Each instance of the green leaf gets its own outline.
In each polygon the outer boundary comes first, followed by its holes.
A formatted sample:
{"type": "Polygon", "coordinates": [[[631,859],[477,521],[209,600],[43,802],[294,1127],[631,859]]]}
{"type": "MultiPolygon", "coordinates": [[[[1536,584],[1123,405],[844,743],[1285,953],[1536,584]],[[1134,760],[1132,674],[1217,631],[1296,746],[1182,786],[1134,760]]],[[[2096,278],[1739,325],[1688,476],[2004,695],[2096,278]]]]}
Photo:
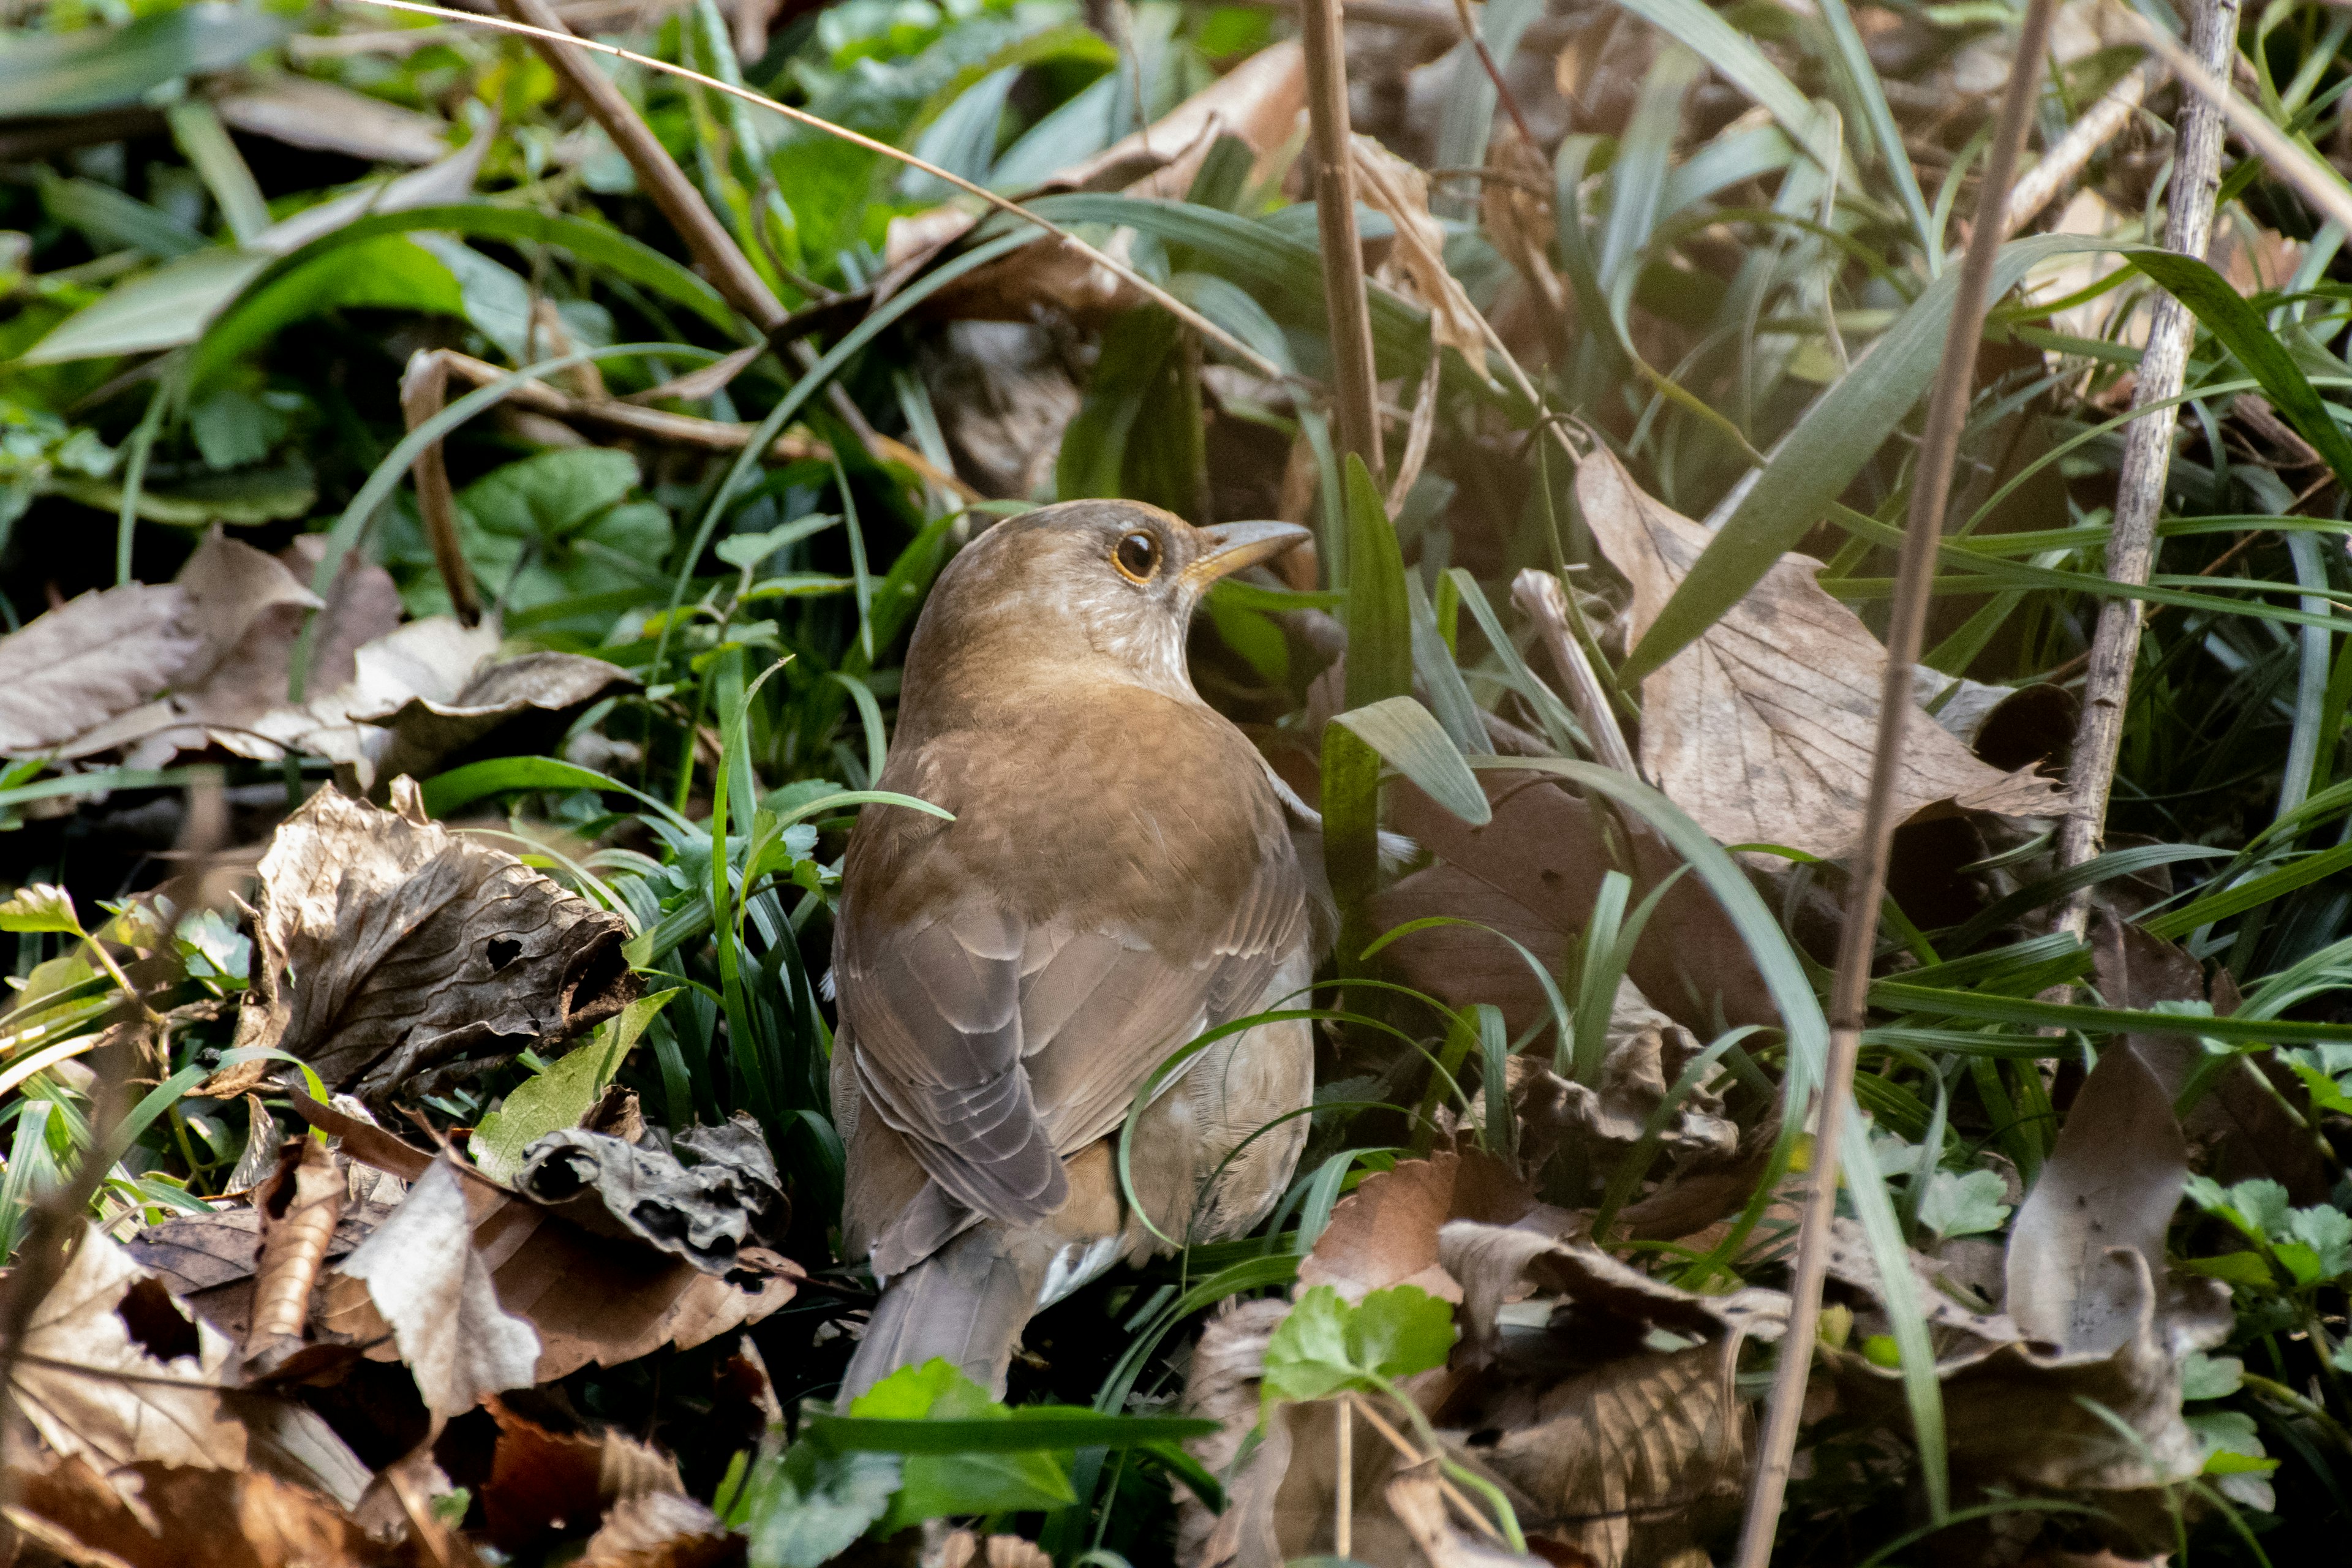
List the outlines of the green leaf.
{"type": "MultiPolygon", "coordinates": [[[[1961,275],[1955,268],[1928,286],[1844,375],[1814,401],[1776,448],[1769,461],[1619,670],[1628,689],[1701,634],[1745,594],[1829,511],[1831,505],[1906,417],[1927,388],[1939,363],[1961,275]]],[[[1996,263],[1988,298],[1997,300],[2016,285],[2034,264],[2084,244],[2074,237],[2045,236],[2005,245],[1996,263]]],[[[1638,0],[1645,14],[1658,0],[1638,0]]]]}
{"type": "Polygon", "coordinates": [[[1343,617],[1348,635],[1346,659],[1346,700],[1349,709],[1363,709],[1391,697],[1410,696],[1412,687],[1412,624],[1399,543],[1378,489],[1360,456],[1350,453],[1345,462],[1345,502],[1347,512],[1348,597],[1343,617]]]}
{"type": "Polygon", "coordinates": [[[10,116],[70,115],[140,100],[152,89],[179,77],[228,69],[273,44],[293,28],[295,17],[222,4],[195,4],[146,16],[121,27],[39,32],[20,26],[0,37],[0,100],[10,116]]]}
{"type": "Polygon", "coordinates": [[[2321,1279],[2333,1279],[2352,1270],[2352,1215],[2327,1205],[2296,1209],[2288,1216],[2286,1234],[2314,1253],[2321,1279]]]}
{"type": "Polygon", "coordinates": [[[507,1096],[500,1109],[484,1117],[467,1143],[467,1152],[485,1174],[500,1183],[511,1182],[530,1144],[551,1132],[576,1127],[593,1106],[652,1020],[679,991],[674,987],[649,994],[626,1006],[620,1015],[594,1030],[590,1038],[518,1086],[507,1096]]]}
{"type": "Polygon", "coordinates": [[[1990,1170],[1977,1169],[1957,1173],[1938,1169],[1933,1173],[1917,1205],[1918,1221],[1943,1239],[1998,1231],[2012,1211],[2004,1201],[2005,1188],[2002,1179],[1990,1170]]]}
{"type": "MultiPolygon", "coordinates": [[[[903,1462],[903,1487],[877,1529],[883,1536],[930,1518],[1059,1508],[1076,1500],[1065,1464],[1055,1453],[1032,1450],[982,1451],[968,1447],[954,1453],[909,1455],[903,1462]]],[[[850,1415],[905,1421],[950,1420],[961,1426],[977,1422],[1012,1426],[1013,1414],[944,1358],[935,1358],[920,1366],[899,1369],[853,1403],[850,1415]]]]}
{"type": "Polygon", "coordinates": [[[2181,1395],[2184,1401],[2197,1401],[2225,1397],[2236,1393],[2242,1385],[2243,1363],[2240,1358],[2229,1356],[2210,1356],[2201,1352],[2191,1352],[2181,1364],[2181,1395]]]}
{"type": "Polygon", "coordinates": [[[748,1556],[751,1568],[816,1568],[844,1552],[887,1512],[902,1482],[901,1463],[894,1455],[831,1449],[805,1440],[787,1451],[780,1460],[763,1459],[746,1483],[748,1556]]]}
{"type": "Polygon", "coordinates": [[[1412,696],[1396,696],[1336,716],[1330,722],[1345,727],[1438,804],[1472,826],[1484,826],[1492,820],[1492,806],[1478,780],[1437,721],[1412,696]]]}
{"type": "Polygon", "coordinates": [[[1307,1291],[1277,1327],[1266,1346],[1263,1388],[1265,1403],[1321,1399],[1344,1390],[1377,1390],[1384,1384],[1444,1364],[1455,1339],[1451,1306],[1417,1287],[1402,1285],[1371,1292],[1354,1307],[1348,1304],[1333,1286],[1322,1285],[1307,1291]]]}
{"type": "Polygon", "coordinates": [[[51,884],[33,883],[25,885],[0,906],[0,931],[21,932],[52,932],[79,936],[82,935],[70,894],[62,887],[51,884]]]}

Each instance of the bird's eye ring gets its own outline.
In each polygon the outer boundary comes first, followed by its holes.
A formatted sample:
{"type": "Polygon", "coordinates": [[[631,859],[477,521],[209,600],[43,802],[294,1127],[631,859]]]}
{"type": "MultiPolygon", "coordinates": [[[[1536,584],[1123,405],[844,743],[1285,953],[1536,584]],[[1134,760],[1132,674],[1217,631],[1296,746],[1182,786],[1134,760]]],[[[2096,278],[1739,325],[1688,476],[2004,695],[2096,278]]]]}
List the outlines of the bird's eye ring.
{"type": "Polygon", "coordinates": [[[1157,537],[1150,531],[1137,531],[1122,536],[1112,552],[1114,563],[1122,574],[1139,584],[1148,582],[1156,573],[1160,563],[1160,547],[1157,537]]]}

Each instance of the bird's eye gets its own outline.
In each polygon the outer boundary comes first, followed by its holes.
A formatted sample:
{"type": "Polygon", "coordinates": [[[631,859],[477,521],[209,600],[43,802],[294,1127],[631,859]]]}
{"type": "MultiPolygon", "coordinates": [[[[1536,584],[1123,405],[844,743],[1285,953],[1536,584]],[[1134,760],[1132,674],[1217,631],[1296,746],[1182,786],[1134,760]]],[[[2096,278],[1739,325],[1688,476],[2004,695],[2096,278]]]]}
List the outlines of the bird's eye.
{"type": "Polygon", "coordinates": [[[1160,548],[1157,536],[1148,531],[1139,531],[1124,534],[1114,550],[1114,562],[1122,574],[1139,584],[1149,581],[1157,571],[1160,563],[1160,548]]]}

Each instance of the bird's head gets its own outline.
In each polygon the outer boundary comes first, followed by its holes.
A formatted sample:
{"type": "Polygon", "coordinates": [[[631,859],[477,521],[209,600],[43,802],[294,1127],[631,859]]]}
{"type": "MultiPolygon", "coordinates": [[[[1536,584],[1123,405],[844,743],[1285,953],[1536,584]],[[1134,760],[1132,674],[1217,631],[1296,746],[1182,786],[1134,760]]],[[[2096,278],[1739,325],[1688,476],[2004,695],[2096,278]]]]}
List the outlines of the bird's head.
{"type": "Polygon", "coordinates": [[[1007,659],[1046,679],[1114,679],[1192,698],[1183,654],[1186,628],[1203,595],[1216,579],[1280,553],[1309,537],[1307,530],[1286,522],[1239,521],[1198,528],[1156,507],[1127,500],[1081,500],[1038,509],[995,524],[966,549],[942,572],[923,613],[908,661],[908,681],[950,679],[976,668],[1005,668],[1007,659]]]}

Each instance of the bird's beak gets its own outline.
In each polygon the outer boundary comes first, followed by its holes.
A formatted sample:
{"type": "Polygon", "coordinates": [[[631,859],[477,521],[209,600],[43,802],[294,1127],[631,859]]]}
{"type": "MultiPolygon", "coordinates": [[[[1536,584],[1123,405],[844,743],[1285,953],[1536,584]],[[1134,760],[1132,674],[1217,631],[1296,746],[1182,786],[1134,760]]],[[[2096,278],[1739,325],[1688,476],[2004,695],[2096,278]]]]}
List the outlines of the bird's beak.
{"type": "Polygon", "coordinates": [[[1312,537],[1304,527],[1278,521],[1255,521],[1218,524],[1199,530],[1209,541],[1209,551],[1185,569],[1182,575],[1190,584],[1201,588],[1230,574],[1270,559],[1312,537]]]}

